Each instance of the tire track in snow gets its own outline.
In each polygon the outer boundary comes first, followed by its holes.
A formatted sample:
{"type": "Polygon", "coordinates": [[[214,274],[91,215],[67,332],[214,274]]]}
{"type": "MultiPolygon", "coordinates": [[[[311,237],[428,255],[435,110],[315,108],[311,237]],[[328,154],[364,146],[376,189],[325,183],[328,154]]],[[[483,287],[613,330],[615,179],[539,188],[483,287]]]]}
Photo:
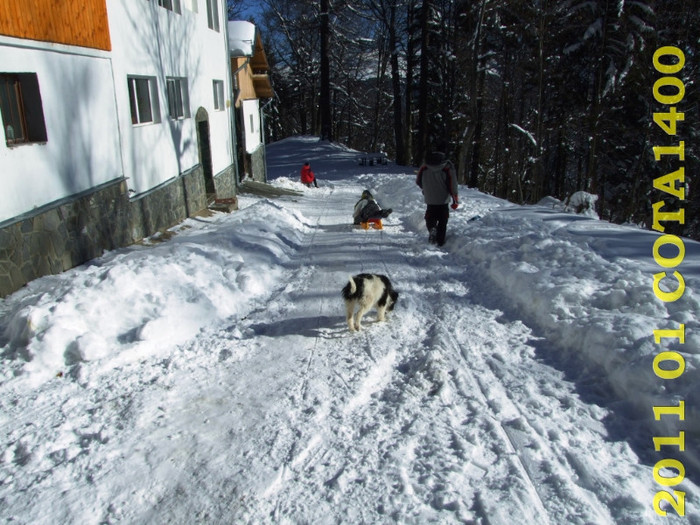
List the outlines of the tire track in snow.
{"type": "MultiPolygon", "coordinates": [[[[353,337],[342,322],[342,338],[331,342],[323,337],[329,330],[321,328],[323,315],[327,310],[341,307],[340,288],[349,274],[354,272],[352,268],[343,269],[341,280],[337,279],[338,271],[332,272],[339,242],[345,242],[355,233],[347,223],[347,211],[341,217],[337,210],[342,210],[348,206],[336,206],[332,211],[329,204],[335,199],[326,198],[322,210],[314,210],[317,215],[315,219],[316,228],[299,254],[298,261],[301,268],[310,268],[312,276],[296,293],[299,298],[314,294],[323,298],[316,306],[316,333],[312,342],[304,344],[308,349],[305,366],[300,375],[300,386],[290,408],[298,415],[288,436],[276,448],[283,447],[288,450],[282,456],[275,476],[266,483],[260,494],[262,498],[275,501],[272,513],[280,517],[308,503],[290,498],[289,493],[298,492],[299,488],[312,492],[306,483],[304,472],[319,468],[327,472],[324,490],[336,491],[345,485],[345,478],[352,475],[352,469],[348,467],[348,445],[352,445],[349,421],[353,422],[352,411],[361,410],[375,391],[380,390],[392,368],[394,355],[389,354],[376,360],[369,345],[360,337],[353,337]],[[343,376],[329,361],[329,355],[340,354],[347,350],[349,342],[358,340],[368,360],[357,364],[357,356],[353,356],[353,374],[343,376]],[[335,379],[340,388],[331,394],[328,389],[333,387],[322,383],[335,379]],[[318,361],[321,355],[326,355],[326,361],[318,361]],[[289,489],[292,480],[297,487],[289,489]],[[323,397],[336,399],[322,401],[323,397]],[[339,228],[341,220],[346,226],[339,228]]],[[[337,198],[345,200],[342,194],[337,198]]],[[[281,450],[276,451],[277,458],[281,450]]]]}
{"type": "MultiPolygon", "coordinates": [[[[381,456],[394,453],[384,448],[401,439],[402,428],[410,428],[410,422],[401,420],[398,428],[383,429],[375,421],[388,416],[391,406],[384,397],[395,383],[397,351],[383,345],[381,335],[386,329],[375,329],[371,313],[364,330],[359,334],[349,334],[343,322],[343,338],[335,344],[323,346],[317,334],[314,344],[314,358],[324,351],[328,358],[325,367],[334,369],[328,375],[341,390],[328,386],[329,401],[324,412],[295,421],[296,437],[286,441],[287,453],[263,495],[273,501],[272,515],[276,517],[295,516],[312,521],[314,516],[327,516],[323,511],[315,511],[305,506],[313,503],[298,496],[321,491],[325,500],[338,502],[345,493],[352,492],[355,498],[348,508],[334,511],[335,515],[347,517],[345,511],[357,516],[372,515],[373,506],[379,514],[396,505],[390,500],[377,503],[377,490],[381,493],[395,489],[380,488],[389,481],[383,479],[373,480],[367,473],[388,468],[385,464],[377,467],[377,462],[387,462],[381,456]],[[326,473],[323,487],[314,486],[314,477],[304,475],[313,471],[326,473]],[[348,355],[347,359],[337,360],[336,353],[348,355]]],[[[334,273],[326,271],[315,284],[317,293],[333,287],[332,295],[340,309],[342,305],[338,292],[348,274],[355,273],[358,269],[349,267],[343,271],[341,282],[331,283],[334,273]]],[[[316,237],[306,252],[302,264],[321,264],[326,254],[332,262],[334,255],[324,253],[329,246],[316,246],[316,240],[328,242],[316,237]]],[[[366,234],[362,240],[378,239],[377,232],[356,232],[348,227],[344,237],[346,242],[355,236],[366,234]]],[[[319,377],[309,378],[308,367],[303,379],[306,391],[321,389],[319,377]]],[[[359,271],[377,270],[368,267],[377,253],[373,251],[358,259],[359,271]]],[[[435,502],[429,504],[430,511],[449,510],[450,503],[435,502]]],[[[318,360],[314,370],[317,375],[324,376],[324,368],[318,360]]],[[[429,456],[420,458],[430,476],[429,456]]],[[[407,481],[405,491],[410,499],[416,500],[407,481]]],[[[400,341],[403,351],[414,342],[400,341]]],[[[299,407],[299,411],[306,413],[311,398],[307,395],[307,408],[299,407]]],[[[439,448],[450,446],[448,438],[439,448]]],[[[396,332],[395,340],[400,340],[402,333],[396,332]]],[[[409,413],[404,418],[418,417],[409,413]]],[[[393,330],[391,322],[386,325],[393,330]]]]}
{"type": "MultiPolygon", "coordinates": [[[[318,429],[313,430],[310,436],[305,434],[302,429],[312,426],[309,422],[312,418],[300,420],[294,437],[291,442],[285,445],[289,449],[277,470],[277,475],[262,492],[261,496],[265,499],[271,498],[284,490],[286,484],[300,473],[309,462],[323,453],[323,438],[318,429]]],[[[317,248],[316,240],[321,229],[323,220],[328,213],[330,198],[325,198],[323,207],[315,219],[313,228],[296,259],[301,269],[300,272],[295,272],[295,277],[304,280],[304,285],[296,296],[303,297],[305,293],[309,291],[310,284],[314,285],[316,292],[326,293],[330,288],[330,281],[327,277],[320,280],[315,279],[317,272],[312,271],[316,265],[315,257],[317,248]]],[[[308,347],[309,350],[298,388],[298,395],[291,398],[297,397],[302,404],[309,405],[301,412],[306,415],[316,415],[312,405],[316,400],[311,400],[312,368],[319,353],[319,348],[321,344],[321,335],[316,335],[308,347]]],[[[319,301],[316,311],[315,329],[320,332],[323,312],[327,304],[323,301],[319,301]]],[[[273,513],[279,516],[281,509],[278,502],[273,513]]],[[[335,192],[332,186],[329,197],[335,192]]]]}
{"type": "MultiPolygon", "coordinates": [[[[512,457],[515,464],[521,475],[532,501],[537,502],[536,514],[531,516],[532,520],[536,519],[543,524],[549,524],[547,511],[537,486],[518,452],[518,448],[513,442],[501,421],[493,414],[489,414],[497,434],[501,441],[505,444],[505,448],[512,457]]],[[[441,319],[441,315],[436,315],[431,325],[426,317],[430,332],[436,329],[444,336],[446,345],[455,355],[464,356],[458,344],[441,319]]],[[[467,365],[463,368],[469,376],[471,384],[477,387],[472,390],[478,393],[484,407],[489,407],[489,401],[467,365]]],[[[476,498],[484,508],[487,514],[499,513],[497,509],[488,509],[479,493],[477,493],[476,498]]],[[[402,256],[409,267],[414,266],[403,251],[402,256]]],[[[390,270],[387,263],[383,261],[385,273],[390,274],[390,270]]],[[[430,342],[433,347],[436,339],[432,337],[430,342]]],[[[502,519],[510,519],[509,515],[503,514],[502,519]]],[[[462,392],[463,397],[468,397],[462,392]]],[[[437,306],[445,306],[441,304],[437,306]]]]}
{"type": "MultiPolygon", "coordinates": [[[[571,492],[566,496],[569,503],[574,500],[579,502],[579,509],[571,509],[580,515],[589,512],[596,523],[613,523],[613,518],[605,511],[606,507],[597,498],[584,479],[582,486],[575,483],[576,469],[566,472],[559,457],[555,457],[549,462],[550,470],[544,472],[538,469],[539,463],[530,449],[535,443],[537,451],[548,450],[548,445],[541,435],[529,423],[516,401],[511,397],[505,384],[492,372],[488,374],[488,379],[476,376],[472,370],[474,361],[480,361],[479,370],[490,370],[476,352],[471,352],[450,332],[445,316],[440,310],[446,309],[447,305],[439,303],[434,322],[429,326],[429,331],[436,331],[437,335],[432,343],[439,341],[450,350],[452,354],[459,357],[463,364],[454,371],[463,374],[471,388],[465,389],[455,385],[465,399],[469,397],[466,392],[471,391],[476,392],[483,406],[488,408],[487,414],[499,439],[504,443],[504,447],[524,482],[531,501],[536,502],[536,509],[532,519],[542,523],[550,523],[549,516],[551,505],[552,489],[548,484],[551,478],[565,479],[571,492]],[[493,406],[493,401],[487,394],[484,383],[496,385],[495,389],[503,392],[508,403],[507,411],[515,415],[506,421],[493,406]]],[[[478,493],[475,498],[478,506],[483,509],[484,514],[500,516],[496,521],[506,523],[512,518],[506,514],[500,515],[499,509],[488,503],[489,499],[478,493]]],[[[407,266],[416,266],[406,254],[406,250],[401,252],[407,266]]],[[[552,509],[556,523],[567,516],[556,516],[558,510],[552,509]]],[[[389,275],[389,268],[385,261],[384,268],[389,275]]],[[[445,253],[442,257],[450,257],[445,253]]],[[[555,455],[550,451],[550,456],[555,455]]]]}
{"type": "MultiPolygon", "coordinates": [[[[324,205],[321,213],[317,219],[307,246],[304,254],[301,259],[302,267],[305,267],[304,263],[308,263],[310,260],[310,254],[317,236],[322,218],[326,215],[330,199],[324,199],[324,205]]],[[[301,386],[301,397],[305,400],[307,396],[308,380],[314,357],[317,352],[317,346],[319,341],[319,337],[316,337],[309,356],[304,376],[304,380],[301,386]]],[[[323,303],[320,302],[318,312],[318,321],[316,328],[320,328],[320,321],[323,308],[323,303]]],[[[331,196],[334,190],[331,188],[331,196]]]]}
{"type": "MultiPolygon", "coordinates": [[[[444,451],[450,451],[460,460],[465,460],[464,450],[457,432],[452,428],[451,424],[458,428],[463,415],[461,410],[459,415],[454,415],[450,424],[445,424],[431,436],[432,443],[423,444],[431,449],[434,455],[444,455],[444,451]]],[[[359,249],[363,254],[362,260],[369,259],[366,255],[370,252],[378,254],[386,253],[381,248],[386,242],[389,236],[382,230],[373,238],[374,242],[367,242],[360,245],[359,249]]],[[[403,364],[398,367],[404,369],[403,373],[393,379],[393,388],[400,389],[405,387],[404,381],[409,380],[412,373],[425,373],[426,377],[432,375],[430,370],[420,370],[427,363],[419,363],[416,365],[419,370],[412,370],[410,365],[403,364]]],[[[405,252],[405,247],[415,243],[415,235],[401,233],[402,242],[397,242],[397,238],[393,239],[395,245],[390,247],[391,251],[405,252]]],[[[386,258],[382,258],[367,265],[363,264],[363,271],[378,271],[377,261],[383,272],[388,275],[392,273],[386,258]]],[[[520,471],[525,485],[529,487],[530,491],[536,502],[539,498],[536,487],[530,478],[525,468],[521,466],[520,471]]],[[[427,377],[428,382],[436,382],[425,394],[429,396],[436,396],[447,378],[433,378],[427,377]]],[[[406,493],[415,497],[416,492],[409,481],[406,467],[401,467],[400,475],[406,488],[406,493]]],[[[442,507],[446,510],[452,510],[459,507],[459,504],[449,501],[449,496],[441,502],[434,501],[435,507],[442,507]]],[[[379,340],[376,332],[364,330],[364,337],[370,347],[375,345],[375,339],[379,340]]],[[[416,262],[403,255],[392,263],[402,262],[405,267],[410,268],[417,267],[416,262]]],[[[427,343],[420,340],[421,331],[417,329],[418,345],[415,341],[410,343],[420,348],[424,348],[432,342],[429,338],[427,343]]],[[[409,441],[406,445],[409,456],[415,453],[416,441],[409,441]]],[[[508,437],[503,431],[499,438],[513,449],[513,445],[509,442],[508,437]]],[[[540,499],[540,521],[544,515],[546,523],[546,511],[540,499]]],[[[432,327],[429,320],[424,316],[420,323],[432,327]]],[[[396,334],[395,338],[399,338],[403,335],[394,329],[388,328],[396,334]]],[[[425,303],[417,310],[430,311],[425,303]]],[[[369,389],[375,394],[377,389],[369,389]]],[[[430,367],[429,361],[426,367],[430,367]]],[[[404,297],[404,302],[408,299],[404,297]]],[[[487,404],[484,399],[483,404],[487,404]]],[[[504,515],[504,519],[508,517],[504,515]]]]}
{"type": "MultiPolygon", "coordinates": [[[[519,405],[511,396],[506,386],[476,352],[471,351],[458,341],[447,329],[444,321],[439,321],[437,325],[445,344],[468,365],[459,368],[470,386],[469,391],[476,392],[484,405],[490,409],[487,416],[493,423],[495,431],[506,445],[505,449],[520,472],[527,481],[528,489],[533,501],[538,502],[536,519],[541,522],[550,523],[550,514],[556,524],[567,520],[569,516],[557,516],[562,513],[551,507],[554,499],[549,479],[556,477],[559,480],[565,479],[569,483],[572,479],[572,473],[564,471],[560,458],[555,456],[548,445],[528,421],[519,405]],[[536,453],[548,450],[552,460],[548,462],[552,471],[543,471],[539,469],[540,462],[536,453]],[[495,390],[504,394],[497,401],[488,393],[495,390]],[[476,376],[472,369],[480,370],[480,375],[476,376]],[[501,405],[496,408],[495,403],[501,405]]],[[[567,505],[571,506],[572,501],[579,501],[578,512],[592,511],[591,519],[596,523],[613,523],[613,518],[604,512],[605,506],[591,493],[572,482],[567,488],[575,493],[567,495],[567,505]]],[[[481,502],[485,508],[489,507],[488,503],[481,502]]]]}

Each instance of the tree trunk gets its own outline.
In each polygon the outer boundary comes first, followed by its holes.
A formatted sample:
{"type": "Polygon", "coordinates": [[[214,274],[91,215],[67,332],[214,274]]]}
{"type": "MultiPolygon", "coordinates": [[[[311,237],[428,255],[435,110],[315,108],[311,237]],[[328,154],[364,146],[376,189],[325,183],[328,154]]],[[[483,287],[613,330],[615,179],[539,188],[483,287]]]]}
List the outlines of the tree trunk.
{"type": "Polygon", "coordinates": [[[402,107],[401,84],[398,55],[396,31],[396,8],[393,2],[390,7],[389,34],[389,51],[391,54],[391,68],[393,95],[393,114],[394,134],[396,154],[396,163],[399,165],[407,165],[407,161],[405,145],[405,138],[402,120],[402,107]]]}
{"type": "Polygon", "coordinates": [[[329,42],[329,0],[320,0],[321,9],[320,14],[320,55],[321,83],[320,98],[319,102],[320,108],[320,112],[321,140],[333,141],[331,113],[330,77],[329,42]]]}
{"type": "Polygon", "coordinates": [[[416,148],[416,159],[420,164],[424,161],[428,143],[427,123],[428,119],[428,93],[429,85],[428,81],[429,61],[429,54],[428,50],[429,42],[429,24],[431,5],[429,0],[424,0],[421,9],[421,46],[420,67],[419,100],[418,107],[419,113],[418,132],[416,148]]]}
{"type": "Polygon", "coordinates": [[[598,146],[600,139],[600,135],[599,127],[601,114],[602,96],[604,81],[605,53],[607,46],[608,0],[604,4],[604,9],[602,25],[602,35],[599,56],[598,54],[596,71],[594,71],[592,103],[589,122],[590,138],[587,172],[587,179],[590,183],[590,191],[599,196],[598,203],[598,213],[602,217],[604,209],[604,182],[599,179],[598,170],[598,146]]]}
{"type": "Polygon", "coordinates": [[[479,13],[471,50],[471,67],[468,91],[470,98],[468,115],[469,119],[462,137],[462,146],[460,152],[459,171],[464,173],[463,179],[471,187],[478,187],[478,172],[473,171],[474,164],[479,162],[473,158],[479,153],[475,151],[475,138],[477,127],[481,127],[481,91],[478,80],[481,75],[481,82],[483,87],[483,73],[479,73],[479,56],[481,37],[485,12],[486,0],[482,0],[479,9],[479,13]],[[470,166],[469,171],[466,166],[470,166]]]}
{"type": "Polygon", "coordinates": [[[540,4],[538,16],[538,93],[537,110],[535,132],[535,159],[533,167],[533,190],[532,198],[533,202],[537,202],[541,199],[544,185],[543,146],[544,137],[543,130],[544,93],[546,80],[545,75],[545,48],[546,14],[547,1],[543,0],[540,4]]]}
{"type": "Polygon", "coordinates": [[[475,94],[476,104],[475,123],[472,141],[472,160],[470,168],[469,186],[474,188],[478,187],[478,183],[480,167],[480,163],[482,134],[482,103],[484,83],[484,73],[479,73],[481,78],[479,84],[478,90],[475,94]]]}
{"type": "Polygon", "coordinates": [[[415,12],[413,4],[409,1],[407,9],[407,26],[406,30],[408,35],[407,40],[406,56],[405,105],[405,116],[404,121],[405,125],[404,134],[404,139],[406,150],[406,158],[409,163],[413,159],[413,164],[418,164],[418,160],[414,158],[413,127],[414,120],[413,115],[413,91],[415,55],[416,54],[413,31],[412,30],[415,17],[415,12]]]}

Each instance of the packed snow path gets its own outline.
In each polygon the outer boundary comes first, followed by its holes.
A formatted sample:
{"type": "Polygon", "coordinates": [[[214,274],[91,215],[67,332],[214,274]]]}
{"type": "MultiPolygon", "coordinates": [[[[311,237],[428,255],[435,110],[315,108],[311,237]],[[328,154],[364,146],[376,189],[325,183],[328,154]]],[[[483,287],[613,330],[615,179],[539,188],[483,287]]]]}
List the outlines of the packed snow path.
{"type": "MultiPolygon", "coordinates": [[[[626,414],[607,407],[610,390],[595,377],[567,377],[575,365],[561,361],[568,352],[527,324],[527,315],[458,253],[451,253],[456,232],[469,233],[466,220],[501,204],[471,193],[453,219],[446,251],[428,246],[410,173],[348,174],[332,170],[353,155],[304,140],[291,143],[284,158],[270,159],[274,171],[289,165],[290,178],[276,183],[296,188],[294,173],[306,155],[317,155],[321,188],[274,200],[243,197],[243,209],[230,217],[199,218],[163,244],[113,254],[73,272],[39,281],[5,303],[6,363],[0,394],[0,429],[5,451],[0,464],[0,518],[7,523],[218,523],[371,523],[582,524],[698,523],[695,516],[658,518],[650,506],[656,489],[649,464],[636,454],[635,421],[610,422],[626,414]],[[375,272],[389,275],[400,294],[396,309],[380,324],[370,311],[359,334],[347,331],[340,291],[351,273],[375,272]],[[381,231],[354,229],[350,224],[351,209],[365,187],[395,211],[381,231]],[[58,348],[60,359],[52,361],[49,350],[58,348]]],[[[689,480],[684,483],[689,511],[697,508],[697,487],[689,480]]],[[[531,259],[526,272],[540,262],[531,259]]]]}
{"type": "MultiPolygon", "coordinates": [[[[258,385],[266,385],[286,399],[277,414],[255,429],[257,454],[251,453],[244,486],[256,486],[255,493],[242,497],[242,517],[253,522],[269,517],[274,521],[370,523],[400,521],[417,522],[482,520],[487,523],[511,523],[515,515],[521,523],[611,523],[615,517],[608,510],[622,487],[601,485],[590,465],[600,465],[604,470],[618,468],[614,458],[622,451],[577,437],[581,423],[592,429],[600,428],[600,409],[580,403],[556,370],[534,361],[529,331],[520,321],[508,322],[501,312],[474,303],[465,310],[463,298],[470,294],[468,269],[451,268],[446,253],[424,248],[424,240],[389,219],[382,231],[352,230],[347,219],[362,187],[332,189],[322,200],[310,194],[298,206],[304,216],[311,218],[312,229],[299,252],[297,275],[282,293],[288,298],[280,312],[268,307],[247,319],[245,329],[260,356],[269,356],[271,363],[265,367],[273,377],[254,375],[236,388],[236,397],[243,397],[258,385]],[[399,305],[386,324],[366,324],[362,334],[348,334],[338,292],[351,273],[377,272],[389,274],[400,291],[399,305]],[[575,415],[565,428],[553,429],[547,420],[564,409],[575,415]],[[275,387],[281,366],[285,371],[284,384],[275,387]],[[280,347],[278,339],[286,338],[289,343],[280,347]],[[573,405],[561,407],[560,398],[573,405]]],[[[617,510],[621,519],[630,509],[621,504],[617,510]]]]}

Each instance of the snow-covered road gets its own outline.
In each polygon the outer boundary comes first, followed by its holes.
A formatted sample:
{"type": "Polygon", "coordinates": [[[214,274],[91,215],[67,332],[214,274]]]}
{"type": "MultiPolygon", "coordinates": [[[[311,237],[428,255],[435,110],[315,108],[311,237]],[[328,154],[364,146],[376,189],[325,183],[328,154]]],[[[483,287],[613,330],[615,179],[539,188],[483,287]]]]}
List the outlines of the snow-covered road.
{"type": "MultiPolygon", "coordinates": [[[[0,519],[6,523],[182,523],[371,523],[584,524],[697,523],[698,488],[690,478],[683,482],[689,516],[659,518],[651,506],[657,486],[638,434],[646,428],[629,402],[615,397],[606,375],[588,372],[566,347],[532,323],[533,313],[520,305],[524,293],[509,297],[478,264],[484,258],[477,220],[507,203],[465,190],[463,209],[453,214],[446,251],[428,247],[421,222],[422,212],[410,172],[356,173],[352,152],[304,138],[271,148],[270,163],[278,184],[302,193],[273,200],[244,195],[239,213],[188,220],[171,240],[109,254],[94,263],[59,276],[40,279],[2,303],[4,339],[0,410],[0,519]],[[340,291],[349,275],[363,271],[389,274],[401,296],[387,323],[377,323],[372,311],[358,334],[347,331],[340,291]],[[370,188],[384,205],[395,209],[382,231],[353,229],[349,215],[363,188],[370,188]],[[293,172],[311,155],[322,185],[319,190],[298,188],[293,172]]],[[[518,262],[525,278],[549,262],[549,253],[518,262]]],[[[509,252],[491,254],[501,264],[507,264],[509,252]]],[[[575,305],[590,312],[594,309],[577,296],[575,305]]]]}

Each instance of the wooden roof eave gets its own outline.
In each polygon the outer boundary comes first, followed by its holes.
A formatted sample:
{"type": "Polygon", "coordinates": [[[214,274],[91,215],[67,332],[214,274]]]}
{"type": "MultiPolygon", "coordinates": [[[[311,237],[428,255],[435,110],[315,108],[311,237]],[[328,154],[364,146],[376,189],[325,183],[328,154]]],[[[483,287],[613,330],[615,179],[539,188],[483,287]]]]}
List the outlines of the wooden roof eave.
{"type": "Polygon", "coordinates": [[[257,33],[256,38],[256,42],[254,52],[250,62],[252,70],[262,70],[269,71],[270,68],[259,33],[257,33]]]}
{"type": "Polygon", "coordinates": [[[269,77],[267,74],[254,74],[253,77],[253,82],[256,95],[260,98],[271,98],[275,95],[271,85],[269,77]]]}

